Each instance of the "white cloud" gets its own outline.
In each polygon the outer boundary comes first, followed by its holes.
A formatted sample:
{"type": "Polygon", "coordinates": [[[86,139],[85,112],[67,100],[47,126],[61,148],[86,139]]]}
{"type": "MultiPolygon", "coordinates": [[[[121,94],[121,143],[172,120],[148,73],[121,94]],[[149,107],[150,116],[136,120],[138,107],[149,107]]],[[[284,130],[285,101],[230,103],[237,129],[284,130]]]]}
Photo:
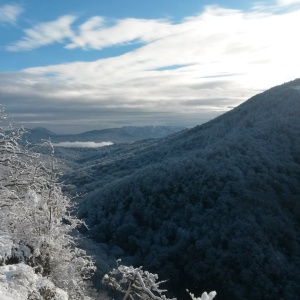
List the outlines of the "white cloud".
{"type": "MultiPolygon", "coordinates": [[[[93,102],[99,102],[103,99],[111,98],[120,99],[118,105],[132,106],[137,105],[134,101],[141,99],[140,105],[146,105],[150,107],[163,100],[170,101],[177,99],[197,99],[201,97],[220,97],[225,91],[227,96],[238,97],[242,100],[259,90],[288,79],[299,76],[298,54],[300,50],[300,45],[297,38],[300,21],[300,11],[289,12],[281,14],[266,14],[253,11],[247,12],[223,9],[218,7],[208,7],[203,13],[197,16],[183,20],[181,24],[172,24],[164,22],[156,22],[156,31],[150,32],[145,31],[145,35],[141,39],[148,42],[138,49],[120,56],[87,63],[83,62],[29,69],[24,72],[44,77],[43,81],[47,82],[47,74],[54,76],[61,82],[67,82],[68,86],[79,87],[75,89],[64,88],[58,90],[59,97],[81,96],[93,102]],[[216,81],[216,86],[208,89],[193,89],[196,84],[216,81]],[[188,65],[184,67],[162,71],[158,69],[174,65],[188,65]],[[228,82],[226,88],[216,88],[220,80],[228,82]],[[234,81],[243,88],[243,92],[230,84],[234,81]],[[157,38],[150,36],[157,32],[157,38]],[[158,29],[162,26],[162,32],[158,29]]],[[[131,20],[131,29],[142,27],[140,20],[131,20]]],[[[122,35],[122,27],[118,25],[106,30],[118,31],[118,36],[122,35]]],[[[91,46],[93,42],[87,38],[85,45],[91,46]]],[[[134,36],[141,36],[141,31],[134,36]]],[[[121,40],[116,38],[114,44],[121,40]]]]}
{"type": "Polygon", "coordinates": [[[138,40],[140,42],[147,42],[155,40],[162,36],[169,34],[172,26],[167,22],[157,20],[133,19],[124,19],[119,21],[114,25],[109,27],[105,26],[105,19],[98,17],[93,17],[80,26],[78,35],[73,37],[70,44],[67,44],[66,48],[72,49],[73,48],[103,49],[102,48],[126,43],[138,40]]]}
{"type": "Polygon", "coordinates": [[[111,26],[107,26],[105,18],[97,16],[91,18],[79,26],[77,32],[70,27],[75,20],[75,16],[65,15],[54,21],[50,22],[40,23],[29,29],[24,29],[25,35],[21,40],[7,47],[8,51],[24,51],[29,50],[59,42],[66,41],[65,48],[70,49],[76,48],[91,49],[101,49],[112,46],[125,44],[135,41],[146,43],[157,39],[163,36],[169,35],[173,26],[169,22],[158,20],[134,19],[124,19],[111,26]]]}
{"type": "Polygon", "coordinates": [[[7,47],[7,50],[12,51],[26,51],[34,49],[43,46],[49,45],[56,42],[61,42],[65,39],[73,36],[73,33],[71,29],[71,24],[75,21],[75,17],[70,15],[66,15],[54,21],[50,22],[41,23],[34,26],[33,28],[24,30],[25,36],[19,41],[7,47]]]}
{"type": "MultiPolygon", "coordinates": [[[[56,40],[61,42],[68,38],[65,43],[68,48],[93,48],[98,49],[118,44],[132,42],[137,39],[144,43],[137,49],[119,56],[88,62],[81,62],[26,69],[1,90],[6,95],[28,95],[28,99],[40,99],[40,105],[61,105],[72,106],[83,113],[88,106],[93,112],[109,111],[111,118],[119,119],[118,112],[148,112],[155,116],[159,113],[164,114],[185,115],[187,119],[192,115],[204,116],[221,113],[238,104],[255,94],[274,85],[300,77],[300,44],[298,38],[298,29],[300,25],[300,10],[283,11],[279,14],[271,11],[253,9],[248,11],[224,9],[216,6],[209,6],[199,15],[182,20],[182,22],[174,24],[165,20],[149,20],[129,19],[121,20],[109,27],[103,18],[95,17],[82,24],[79,28],[77,34],[70,30],[70,25],[62,26],[67,33],[59,35],[55,40],[51,34],[50,42],[56,40]]],[[[67,24],[73,23],[69,18],[67,24]]],[[[150,120],[149,124],[153,123],[154,119],[150,120]]]]}
{"type": "Polygon", "coordinates": [[[300,4],[300,0],[277,0],[277,5],[289,5],[296,4],[300,4]]]}
{"type": "Polygon", "coordinates": [[[113,143],[109,142],[97,142],[99,143],[93,142],[81,142],[78,141],[74,142],[65,142],[53,143],[54,146],[63,147],[67,147],[84,148],[95,148],[107,146],[113,145],[113,143]]]}
{"type": "Polygon", "coordinates": [[[23,11],[22,7],[16,4],[10,5],[12,4],[8,4],[0,6],[0,22],[14,24],[16,23],[18,17],[23,11]]]}

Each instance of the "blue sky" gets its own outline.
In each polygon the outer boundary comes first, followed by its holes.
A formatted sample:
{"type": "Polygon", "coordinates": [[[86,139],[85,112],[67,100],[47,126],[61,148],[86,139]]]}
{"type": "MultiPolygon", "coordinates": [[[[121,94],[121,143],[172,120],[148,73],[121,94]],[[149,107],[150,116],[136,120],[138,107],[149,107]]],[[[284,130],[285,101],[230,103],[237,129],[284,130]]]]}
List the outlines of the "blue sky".
{"type": "Polygon", "coordinates": [[[274,85],[300,77],[300,46],[298,30],[300,23],[300,0],[243,1],[159,0],[88,0],[40,1],[36,0],[10,1],[0,0],[0,101],[17,124],[32,127],[42,126],[61,133],[82,131],[128,125],[182,125],[190,127],[204,122],[234,107],[253,95],[274,85]]]}

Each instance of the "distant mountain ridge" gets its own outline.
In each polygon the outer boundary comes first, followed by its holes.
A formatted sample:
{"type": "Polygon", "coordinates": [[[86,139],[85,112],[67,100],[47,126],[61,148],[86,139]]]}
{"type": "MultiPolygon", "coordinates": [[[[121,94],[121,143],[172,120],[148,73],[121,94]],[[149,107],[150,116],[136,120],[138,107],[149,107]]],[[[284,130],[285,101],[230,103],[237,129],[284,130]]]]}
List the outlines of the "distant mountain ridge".
{"type": "Polygon", "coordinates": [[[108,245],[109,249],[125,262],[156,272],[163,278],[170,278],[170,289],[176,291],[177,295],[184,297],[186,288],[198,292],[216,289],[221,300],[294,299],[300,298],[300,152],[300,78],[257,95],[231,111],[209,122],[158,140],[137,142],[120,149],[117,144],[109,150],[100,149],[94,152],[91,160],[87,157],[79,163],[78,169],[66,175],[65,181],[90,193],[79,202],[80,213],[91,229],[87,234],[99,242],[108,245]]]}
{"type": "Polygon", "coordinates": [[[105,142],[109,141],[115,144],[122,143],[130,143],[141,140],[146,139],[154,139],[164,137],[168,135],[179,131],[185,129],[184,127],[176,126],[140,126],[142,127],[134,126],[123,126],[125,127],[90,131],[78,134],[70,134],[62,135],[56,134],[44,128],[39,127],[32,129],[27,129],[28,133],[23,136],[23,139],[31,143],[39,143],[43,139],[47,140],[50,138],[53,143],[66,142],[105,142]]]}

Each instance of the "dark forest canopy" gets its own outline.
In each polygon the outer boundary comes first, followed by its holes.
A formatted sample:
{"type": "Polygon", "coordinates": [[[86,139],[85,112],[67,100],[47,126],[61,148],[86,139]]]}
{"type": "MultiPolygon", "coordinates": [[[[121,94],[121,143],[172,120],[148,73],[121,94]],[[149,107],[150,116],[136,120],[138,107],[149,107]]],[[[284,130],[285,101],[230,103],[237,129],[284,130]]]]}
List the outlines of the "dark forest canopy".
{"type": "Polygon", "coordinates": [[[112,146],[93,153],[93,158],[82,162],[81,167],[66,177],[69,182],[85,191],[91,191],[80,203],[80,215],[88,223],[90,230],[87,234],[99,242],[108,244],[110,248],[119,249],[118,256],[124,261],[157,273],[163,278],[169,278],[170,289],[182,297],[186,288],[194,291],[217,290],[219,299],[300,299],[300,237],[299,233],[300,219],[300,79],[270,89],[252,98],[233,110],[207,123],[159,140],[136,143],[122,147],[112,146]]]}

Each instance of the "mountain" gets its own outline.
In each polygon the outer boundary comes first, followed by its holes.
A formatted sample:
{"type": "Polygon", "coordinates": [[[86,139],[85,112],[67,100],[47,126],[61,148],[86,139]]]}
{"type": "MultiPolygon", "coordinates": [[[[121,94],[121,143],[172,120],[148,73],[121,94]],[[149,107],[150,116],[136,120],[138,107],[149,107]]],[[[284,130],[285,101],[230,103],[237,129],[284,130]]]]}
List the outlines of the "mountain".
{"type": "Polygon", "coordinates": [[[28,133],[24,134],[23,139],[31,143],[39,143],[43,139],[47,140],[50,138],[53,143],[68,142],[111,142],[115,144],[122,143],[130,143],[141,140],[146,139],[154,139],[164,137],[168,135],[179,131],[185,129],[184,127],[176,126],[145,126],[141,127],[129,126],[125,126],[120,128],[116,128],[90,131],[78,134],[74,134],[62,135],[56,134],[44,128],[27,129],[28,133]]]}
{"type": "Polygon", "coordinates": [[[78,162],[78,168],[64,178],[70,189],[79,187],[89,194],[79,201],[79,216],[83,218],[91,230],[84,232],[102,245],[107,245],[107,252],[121,258],[123,262],[137,266],[143,265],[144,269],[159,274],[160,278],[169,279],[167,286],[180,298],[187,298],[186,288],[198,294],[206,290],[216,290],[221,300],[256,299],[300,299],[300,129],[300,78],[256,95],[235,109],[207,123],[158,140],[142,141],[128,145],[122,149],[118,145],[95,151],[92,156],[78,162]]]}

